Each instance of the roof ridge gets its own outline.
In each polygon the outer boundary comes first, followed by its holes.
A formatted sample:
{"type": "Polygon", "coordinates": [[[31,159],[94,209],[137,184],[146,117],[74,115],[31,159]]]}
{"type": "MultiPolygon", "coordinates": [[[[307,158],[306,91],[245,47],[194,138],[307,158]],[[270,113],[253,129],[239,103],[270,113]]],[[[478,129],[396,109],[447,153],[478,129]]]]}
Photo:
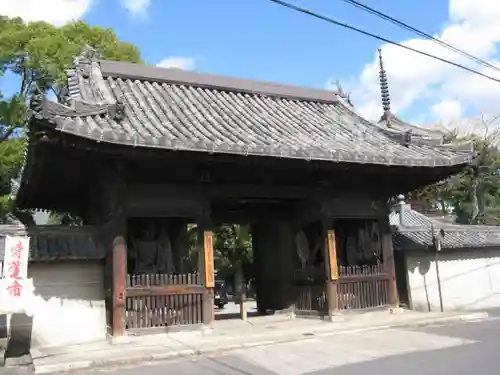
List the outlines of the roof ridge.
{"type": "Polygon", "coordinates": [[[113,96],[106,85],[105,77],[128,79],[134,80],[188,85],[216,89],[222,91],[240,92],[257,95],[285,98],[295,100],[310,101],[328,103],[342,103],[337,92],[328,90],[273,82],[248,79],[183,70],[176,68],[166,68],[150,65],[119,61],[98,59],[96,50],[87,45],[79,56],[74,57],[73,67],[66,70],[67,75],[69,96],[72,100],[84,101],[94,104],[113,104],[113,96]],[[83,88],[85,81],[96,83],[95,92],[93,89],[93,95],[97,94],[102,97],[102,101],[98,102],[92,101],[83,88]]]}
{"type": "MultiPolygon", "coordinates": [[[[436,228],[448,230],[446,231],[451,232],[455,232],[460,231],[464,232],[482,230],[482,232],[490,231],[495,232],[500,231],[500,226],[488,225],[468,224],[448,223],[437,220],[436,219],[418,211],[411,208],[408,210],[404,210],[405,214],[411,214],[417,216],[429,225],[410,225],[402,226],[398,224],[394,225],[399,229],[397,230],[403,231],[418,232],[424,230],[428,230],[431,225],[435,226],[436,228]]],[[[399,215],[397,212],[393,211],[390,215],[399,215]]]]}
{"type": "Polygon", "coordinates": [[[310,101],[328,103],[336,103],[340,102],[337,93],[329,90],[286,84],[275,82],[263,81],[205,73],[183,70],[175,68],[165,68],[152,65],[145,65],[127,62],[107,60],[98,60],[103,77],[109,77],[127,79],[142,81],[149,81],[174,84],[180,84],[206,88],[211,88],[223,91],[241,92],[255,95],[272,96],[294,100],[310,101]]]}

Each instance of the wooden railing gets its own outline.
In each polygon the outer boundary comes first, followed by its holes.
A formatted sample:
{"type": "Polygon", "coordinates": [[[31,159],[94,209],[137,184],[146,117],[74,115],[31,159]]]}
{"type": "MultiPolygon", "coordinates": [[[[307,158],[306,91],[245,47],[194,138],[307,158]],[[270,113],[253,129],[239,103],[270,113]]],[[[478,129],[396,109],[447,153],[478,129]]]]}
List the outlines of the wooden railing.
{"type": "Polygon", "coordinates": [[[322,315],[327,312],[327,306],[325,282],[325,273],[323,269],[318,268],[316,269],[301,269],[295,270],[293,275],[294,283],[293,289],[294,295],[294,310],[297,315],[322,315]]]}
{"type": "Polygon", "coordinates": [[[389,281],[390,277],[384,270],[383,263],[371,266],[339,266],[339,278],[337,284],[338,306],[339,310],[366,309],[380,307],[388,305],[389,300],[388,295],[389,281]]]}
{"type": "Polygon", "coordinates": [[[159,328],[172,326],[202,324],[202,299],[206,289],[200,285],[200,275],[196,274],[170,275],[161,274],[141,275],[128,275],[126,291],[126,325],[127,329],[159,328]]]}
{"type": "MultiPolygon", "coordinates": [[[[339,310],[344,310],[367,309],[386,306],[389,304],[389,276],[385,271],[383,264],[379,264],[368,266],[338,266],[338,280],[336,280],[337,296],[337,306],[339,310]]],[[[297,315],[325,315],[328,310],[328,304],[326,290],[326,280],[323,274],[296,272],[295,276],[296,280],[294,287],[294,308],[297,315]]]]}
{"type": "Polygon", "coordinates": [[[301,315],[324,315],[327,311],[327,301],[325,284],[324,283],[320,285],[307,285],[295,286],[295,298],[294,309],[296,314],[301,315]]]}

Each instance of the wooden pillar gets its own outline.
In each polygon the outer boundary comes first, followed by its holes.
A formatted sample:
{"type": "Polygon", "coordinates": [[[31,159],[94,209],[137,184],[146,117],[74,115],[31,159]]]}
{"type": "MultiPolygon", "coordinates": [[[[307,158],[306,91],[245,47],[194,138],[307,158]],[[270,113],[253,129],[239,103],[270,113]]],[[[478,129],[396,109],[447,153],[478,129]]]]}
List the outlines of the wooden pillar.
{"type": "Polygon", "coordinates": [[[187,225],[187,221],[183,219],[179,219],[174,221],[173,221],[169,228],[170,228],[170,232],[173,246],[173,254],[174,268],[176,272],[182,274],[187,273],[185,266],[185,259],[188,253],[187,225]]]}
{"type": "Polygon", "coordinates": [[[125,301],[127,266],[126,239],[125,235],[117,235],[113,238],[112,249],[112,261],[113,283],[113,289],[112,336],[123,336],[125,333],[125,301]]]}
{"type": "Polygon", "coordinates": [[[206,207],[198,222],[198,246],[200,247],[199,252],[199,269],[202,280],[202,283],[206,290],[203,297],[203,304],[202,311],[203,323],[205,326],[212,327],[215,319],[214,310],[214,291],[215,283],[214,266],[213,243],[213,236],[209,211],[206,207]]]}
{"type": "Polygon", "coordinates": [[[388,216],[379,222],[382,240],[381,242],[382,246],[382,252],[385,272],[389,275],[389,279],[388,292],[389,303],[392,307],[396,307],[399,305],[399,301],[397,289],[396,275],[392,237],[388,220],[388,216]]]}
{"type": "Polygon", "coordinates": [[[338,295],[337,291],[338,273],[336,243],[335,230],[332,224],[332,219],[322,219],[322,236],[324,239],[324,256],[327,276],[326,285],[327,304],[328,312],[328,318],[331,320],[338,310],[338,295]]]}
{"type": "Polygon", "coordinates": [[[264,267],[265,263],[265,251],[261,250],[262,242],[260,239],[262,235],[262,223],[252,223],[251,231],[252,235],[252,244],[253,258],[255,270],[255,282],[256,298],[257,310],[260,315],[265,315],[267,307],[265,296],[268,290],[266,287],[264,267]]]}
{"type": "Polygon", "coordinates": [[[109,240],[109,254],[111,266],[108,270],[110,274],[112,294],[111,299],[111,334],[116,337],[125,335],[125,301],[127,268],[126,219],[124,207],[125,192],[126,188],[125,182],[124,167],[122,163],[118,162],[109,162],[101,169],[100,180],[102,184],[101,205],[102,214],[101,218],[104,223],[109,240]]]}

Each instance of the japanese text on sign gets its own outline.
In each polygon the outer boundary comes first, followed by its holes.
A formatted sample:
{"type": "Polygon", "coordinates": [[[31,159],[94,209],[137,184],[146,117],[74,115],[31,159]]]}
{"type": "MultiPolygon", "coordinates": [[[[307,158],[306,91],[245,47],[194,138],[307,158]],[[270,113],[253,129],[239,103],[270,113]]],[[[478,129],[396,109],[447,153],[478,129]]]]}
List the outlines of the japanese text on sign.
{"type": "Polygon", "coordinates": [[[29,238],[15,237],[6,236],[5,245],[4,274],[6,287],[9,296],[13,298],[21,297],[23,292],[23,281],[27,279],[27,271],[29,248],[29,238]]]}

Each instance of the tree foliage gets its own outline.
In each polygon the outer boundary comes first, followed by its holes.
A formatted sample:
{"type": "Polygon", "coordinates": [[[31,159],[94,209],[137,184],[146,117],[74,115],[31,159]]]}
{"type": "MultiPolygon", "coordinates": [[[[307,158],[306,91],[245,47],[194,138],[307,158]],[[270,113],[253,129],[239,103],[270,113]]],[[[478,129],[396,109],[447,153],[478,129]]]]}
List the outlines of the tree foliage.
{"type": "Polygon", "coordinates": [[[443,214],[454,213],[457,223],[470,224],[500,224],[500,152],[498,148],[500,137],[500,130],[497,125],[498,117],[488,119],[483,116],[480,120],[483,130],[482,132],[460,137],[455,132],[447,139],[452,142],[472,141],[477,155],[473,163],[460,173],[445,180],[410,193],[410,199],[422,203],[429,208],[438,208],[443,214]]]}
{"type": "Polygon", "coordinates": [[[74,57],[82,52],[85,46],[93,47],[101,58],[133,62],[141,62],[139,50],[131,44],[120,41],[112,29],[91,26],[81,21],[74,22],[59,28],[44,22],[25,23],[19,18],[9,18],[0,16],[0,86],[8,79],[9,87],[14,81],[15,87],[10,87],[8,95],[4,96],[0,93],[0,200],[0,222],[4,221],[9,210],[8,190],[7,186],[11,178],[17,174],[22,163],[24,127],[27,119],[26,112],[27,99],[35,86],[47,94],[51,94],[60,102],[66,85],[66,70],[72,66],[74,57]]]}
{"type": "MultiPolygon", "coordinates": [[[[250,230],[248,225],[231,224],[223,224],[213,229],[214,262],[218,277],[224,279],[227,277],[235,277],[236,284],[241,284],[245,279],[251,279],[251,266],[253,262],[252,241],[250,230]]],[[[190,225],[188,228],[188,237],[189,255],[188,264],[191,271],[198,267],[200,254],[197,239],[197,225],[190,225]]]]}
{"type": "Polygon", "coordinates": [[[10,139],[0,142],[0,223],[5,223],[8,219],[12,209],[10,198],[11,180],[17,176],[20,170],[23,158],[24,142],[24,138],[19,137],[10,139]]]}

